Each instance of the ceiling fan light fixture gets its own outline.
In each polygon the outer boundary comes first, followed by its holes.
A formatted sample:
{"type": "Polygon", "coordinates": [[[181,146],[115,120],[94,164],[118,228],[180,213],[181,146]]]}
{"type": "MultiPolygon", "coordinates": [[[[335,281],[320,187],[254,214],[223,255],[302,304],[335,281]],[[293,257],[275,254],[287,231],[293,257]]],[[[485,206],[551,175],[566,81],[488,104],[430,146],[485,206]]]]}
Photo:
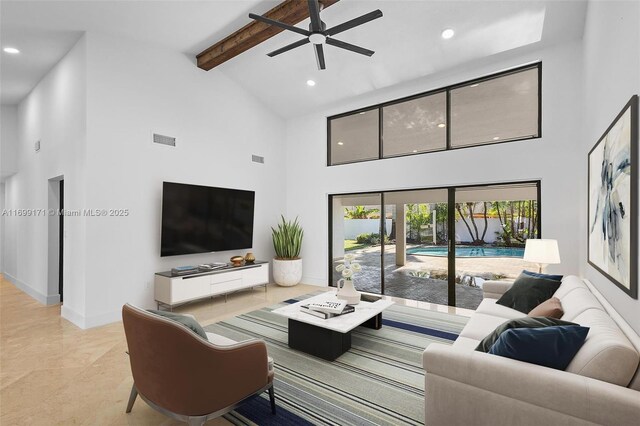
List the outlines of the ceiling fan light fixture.
{"type": "Polygon", "coordinates": [[[442,30],[441,37],[444,39],[450,39],[455,35],[455,31],[453,29],[449,28],[442,30]]]}
{"type": "Polygon", "coordinates": [[[315,32],[317,33],[312,33],[308,38],[311,43],[316,45],[320,45],[325,44],[326,40],[327,37],[323,34],[319,33],[315,32]]]}

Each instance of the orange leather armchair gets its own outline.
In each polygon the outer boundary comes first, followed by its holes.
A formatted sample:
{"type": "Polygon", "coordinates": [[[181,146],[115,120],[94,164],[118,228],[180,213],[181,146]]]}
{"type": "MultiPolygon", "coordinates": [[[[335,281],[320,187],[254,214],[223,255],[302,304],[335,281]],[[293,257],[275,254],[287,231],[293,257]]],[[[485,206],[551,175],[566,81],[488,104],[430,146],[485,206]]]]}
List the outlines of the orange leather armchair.
{"type": "Polygon", "coordinates": [[[186,422],[191,425],[201,425],[206,421],[231,411],[248,399],[268,390],[273,415],[275,412],[275,398],[273,386],[273,372],[269,366],[265,342],[255,339],[223,346],[210,343],[177,322],[127,304],[122,309],[124,327],[128,346],[132,373],[134,382],[126,412],[130,412],[138,395],[153,408],[172,418],[186,422]]]}

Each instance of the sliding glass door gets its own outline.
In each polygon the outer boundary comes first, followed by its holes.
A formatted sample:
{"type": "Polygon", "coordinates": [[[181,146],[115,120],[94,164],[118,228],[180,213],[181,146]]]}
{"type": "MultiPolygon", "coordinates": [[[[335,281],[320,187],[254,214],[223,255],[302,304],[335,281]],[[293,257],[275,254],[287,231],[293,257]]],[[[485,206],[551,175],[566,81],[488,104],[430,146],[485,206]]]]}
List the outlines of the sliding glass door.
{"type": "Polygon", "coordinates": [[[354,254],[363,268],[354,278],[354,287],[362,291],[445,305],[475,309],[482,300],[482,285],[485,280],[513,278],[523,269],[531,267],[522,260],[524,243],[527,238],[540,238],[540,222],[539,182],[396,191],[359,194],[330,195],[330,284],[334,286],[341,277],[336,268],[344,259],[345,254],[354,254]]]}
{"type": "Polygon", "coordinates": [[[446,218],[448,209],[446,189],[387,192],[383,194],[386,215],[391,221],[391,228],[385,248],[384,267],[384,284],[385,294],[410,299],[442,304],[448,304],[448,242],[446,218]],[[431,256],[423,256],[426,252],[431,256]]]}
{"type": "Polygon", "coordinates": [[[482,284],[487,280],[513,279],[522,271],[532,266],[523,260],[525,240],[529,238],[539,238],[538,183],[522,183],[517,184],[463,187],[455,189],[455,258],[456,306],[472,309],[476,308],[482,300],[482,284]]]}
{"type": "MultiPolygon", "coordinates": [[[[330,201],[332,222],[331,237],[331,257],[330,267],[331,285],[336,286],[338,280],[342,278],[341,273],[336,270],[337,266],[344,262],[344,256],[350,254],[356,256],[362,268],[353,281],[357,290],[371,293],[382,294],[382,260],[381,256],[384,241],[381,240],[381,211],[382,197],[380,193],[375,194],[357,194],[332,196],[330,201]]],[[[384,229],[383,238],[388,235],[390,229],[384,229]]]]}

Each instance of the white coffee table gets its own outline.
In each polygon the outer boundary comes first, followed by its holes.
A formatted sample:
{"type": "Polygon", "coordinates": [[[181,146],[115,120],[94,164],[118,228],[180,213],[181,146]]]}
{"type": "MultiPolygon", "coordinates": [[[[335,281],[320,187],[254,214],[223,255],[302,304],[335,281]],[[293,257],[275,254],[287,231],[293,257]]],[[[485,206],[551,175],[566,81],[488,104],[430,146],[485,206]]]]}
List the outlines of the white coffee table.
{"type": "Polygon", "coordinates": [[[302,351],[321,358],[333,361],[351,347],[351,331],[358,326],[364,326],[369,328],[378,329],[382,327],[382,311],[392,305],[393,301],[380,299],[374,302],[362,301],[355,306],[355,312],[342,315],[327,319],[323,319],[300,311],[300,307],[305,304],[337,299],[333,290],[277,309],[272,312],[288,317],[288,343],[290,348],[302,351]]]}

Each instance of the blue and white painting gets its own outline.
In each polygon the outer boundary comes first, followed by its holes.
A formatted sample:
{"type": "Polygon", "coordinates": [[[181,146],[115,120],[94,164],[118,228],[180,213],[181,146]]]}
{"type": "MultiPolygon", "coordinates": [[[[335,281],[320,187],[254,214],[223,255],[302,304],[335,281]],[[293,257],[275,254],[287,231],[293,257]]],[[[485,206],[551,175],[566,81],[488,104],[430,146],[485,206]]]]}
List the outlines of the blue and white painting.
{"type": "Polygon", "coordinates": [[[631,211],[631,192],[632,188],[631,173],[631,108],[627,108],[589,154],[589,262],[624,288],[631,289],[631,261],[631,229],[632,215],[637,213],[631,211]]]}

